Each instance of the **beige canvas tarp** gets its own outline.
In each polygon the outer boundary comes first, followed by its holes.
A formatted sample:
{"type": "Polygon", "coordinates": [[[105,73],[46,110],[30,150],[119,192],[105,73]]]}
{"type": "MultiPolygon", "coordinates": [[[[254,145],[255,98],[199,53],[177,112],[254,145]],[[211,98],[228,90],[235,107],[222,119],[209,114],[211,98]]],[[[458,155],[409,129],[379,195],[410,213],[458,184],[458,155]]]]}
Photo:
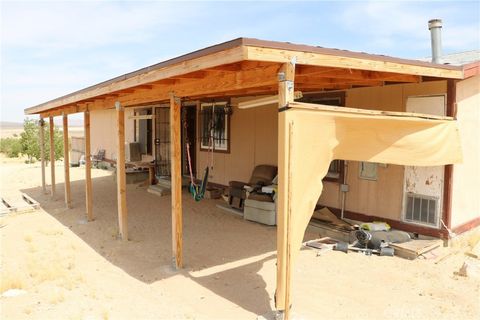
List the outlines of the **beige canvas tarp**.
{"type": "Polygon", "coordinates": [[[331,161],[337,159],[395,164],[400,165],[433,166],[457,163],[461,162],[462,158],[458,128],[456,122],[452,119],[403,113],[393,113],[365,110],[314,105],[294,102],[290,104],[287,110],[279,113],[279,185],[280,189],[278,203],[278,235],[277,292],[277,309],[284,310],[286,286],[290,283],[289,268],[293,263],[300,248],[306,228],[322,191],[322,180],[326,175],[331,161]]]}

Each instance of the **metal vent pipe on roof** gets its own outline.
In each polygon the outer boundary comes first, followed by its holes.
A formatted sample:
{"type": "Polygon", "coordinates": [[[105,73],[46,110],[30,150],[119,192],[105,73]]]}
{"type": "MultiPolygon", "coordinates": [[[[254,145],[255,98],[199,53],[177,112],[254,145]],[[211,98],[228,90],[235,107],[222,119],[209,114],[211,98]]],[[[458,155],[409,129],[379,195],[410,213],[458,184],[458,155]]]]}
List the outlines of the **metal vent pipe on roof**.
{"type": "Polygon", "coordinates": [[[428,27],[430,31],[431,35],[431,39],[432,59],[432,63],[441,63],[442,51],[441,33],[442,25],[442,20],[440,19],[433,19],[428,21],[428,27]]]}

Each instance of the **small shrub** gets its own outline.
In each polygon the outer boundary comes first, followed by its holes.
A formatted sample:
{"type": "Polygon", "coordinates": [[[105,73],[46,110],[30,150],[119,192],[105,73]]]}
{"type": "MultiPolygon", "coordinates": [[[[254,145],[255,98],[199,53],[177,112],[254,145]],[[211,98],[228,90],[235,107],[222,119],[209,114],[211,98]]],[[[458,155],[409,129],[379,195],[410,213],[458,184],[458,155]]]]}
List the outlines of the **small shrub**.
{"type": "Polygon", "coordinates": [[[0,139],[0,152],[1,152],[7,155],[7,157],[12,158],[17,157],[21,154],[22,150],[22,147],[21,142],[19,138],[11,137],[7,137],[9,138],[4,138],[0,139]]]}

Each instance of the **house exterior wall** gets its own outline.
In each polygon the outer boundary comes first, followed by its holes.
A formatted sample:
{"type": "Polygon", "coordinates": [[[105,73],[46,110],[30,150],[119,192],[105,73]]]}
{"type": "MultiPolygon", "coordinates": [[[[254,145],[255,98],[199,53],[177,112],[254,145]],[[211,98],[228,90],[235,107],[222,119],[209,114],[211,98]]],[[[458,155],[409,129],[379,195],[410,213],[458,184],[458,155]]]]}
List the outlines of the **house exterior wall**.
{"type": "Polygon", "coordinates": [[[455,228],[476,218],[480,217],[480,144],[480,135],[479,131],[480,125],[480,74],[457,83],[456,99],[457,105],[457,118],[461,138],[464,160],[463,164],[454,165],[453,171],[452,210],[451,227],[455,228]]]}
{"type": "MultiPolygon", "coordinates": [[[[277,105],[269,105],[261,107],[248,109],[239,109],[237,106],[238,102],[247,100],[250,98],[234,98],[230,101],[233,108],[233,113],[230,120],[230,153],[224,153],[214,152],[213,157],[213,170],[210,170],[210,182],[226,185],[233,180],[248,182],[254,167],[260,164],[264,164],[277,165],[277,118],[278,114],[277,105]]],[[[203,176],[203,171],[210,161],[210,154],[206,151],[200,151],[199,144],[197,144],[197,178],[203,176]]]]}
{"type": "MultiPolygon", "coordinates": [[[[389,164],[385,167],[377,166],[377,181],[359,179],[359,162],[348,161],[347,177],[346,181],[349,186],[349,191],[346,195],[345,208],[348,211],[382,217],[400,221],[402,217],[404,174],[404,167],[389,164]]],[[[409,96],[446,94],[446,81],[438,81],[436,82],[426,82],[418,84],[405,84],[380,87],[357,88],[346,91],[346,107],[361,108],[405,112],[406,108],[406,101],[409,96]]],[[[341,209],[341,200],[340,183],[325,181],[324,190],[320,198],[319,204],[341,209]]]]}
{"type": "MultiPolygon", "coordinates": [[[[230,153],[213,153],[213,168],[210,172],[210,182],[226,185],[233,180],[248,181],[254,166],[261,164],[277,165],[277,120],[278,112],[276,104],[249,109],[241,109],[237,107],[238,102],[254,98],[235,98],[230,101],[234,109],[230,121],[230,153]]],[[[455,165],[453,181],[452,210],[452,228],[478,217],[480,210],[480,200],[476,194],[478,187],[474,184],[480,182],[480,145],[478,137],[478,128],[480,124],[479,92],[480,76],[457,83],[457,113],[464,152],[465,164],[455,165]]],[[[377,181],[359,179],[359,162],[347,161],[346,182],[349,186],[349,191],[346,195],[345,210],[400,221],[402,217],[405,167],[396,165],[377,166],[377,181]]],[[[394,111],[406,111],[406,102],[409,96],[436,95],[446,94],[447,89],[446,80],[416,84],[391,85],[386,87],[358,88],[346,91],[346,107],[394,111]]],[[[92,154],[101,149],[106,149],[106,158],[116,159],[116,114],[114,109],[91,111],[92,154]]],[[[340,183],[325,180],[323,192],[319,200],[319,204],[341,209],[342,196],[340,190],[340,183]]],[[[197,142],[197,178],[202,178],[204,168],[210,163],[210,153],[201,151],[197,142]]],[[[127,118],[133,114],[133,109],[125,109],[125,128],[126,142],[134,142],[134,121],[127,118]]]]}
{"type": "MultiPolygon", "coordinates": [[[[106,110],[96,110],[90,112],[91,140],[91,146],[92,154],[96,154],[101,149],[105,149],[105,157],[114,161],[117,157],[117,135],[116,109],[108,109],[106,110]]],[[[125,137],[126,143],[133,142],[134,140],[134,121],[127,118],[133,115],[133,109],[127,108],[125,111],[125,137]]]]}

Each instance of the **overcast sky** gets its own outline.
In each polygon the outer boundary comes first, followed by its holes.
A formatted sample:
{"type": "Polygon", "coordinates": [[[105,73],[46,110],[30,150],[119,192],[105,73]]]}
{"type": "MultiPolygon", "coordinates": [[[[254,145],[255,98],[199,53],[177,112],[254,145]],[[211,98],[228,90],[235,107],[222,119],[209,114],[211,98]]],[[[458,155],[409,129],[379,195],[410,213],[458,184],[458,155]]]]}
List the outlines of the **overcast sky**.
{"type": "Polygon", "coordinates": [[[330,47],[410,58],[426,57],[430,55],[430,43],[427,21],[432,18],[440,18],[444,20],[443,37],[444,53],[460,52],[480,48],[480,1],[436,1],[414,2],[397,1],[275,2],[252,1],[248,2],[139,2],[87,1],[41,2],[0,1],[1,22],[1,121],[23,122],[23,109],[99,82],[166,59],[214,44],[240,37],[248,37],[330,47]]]}

